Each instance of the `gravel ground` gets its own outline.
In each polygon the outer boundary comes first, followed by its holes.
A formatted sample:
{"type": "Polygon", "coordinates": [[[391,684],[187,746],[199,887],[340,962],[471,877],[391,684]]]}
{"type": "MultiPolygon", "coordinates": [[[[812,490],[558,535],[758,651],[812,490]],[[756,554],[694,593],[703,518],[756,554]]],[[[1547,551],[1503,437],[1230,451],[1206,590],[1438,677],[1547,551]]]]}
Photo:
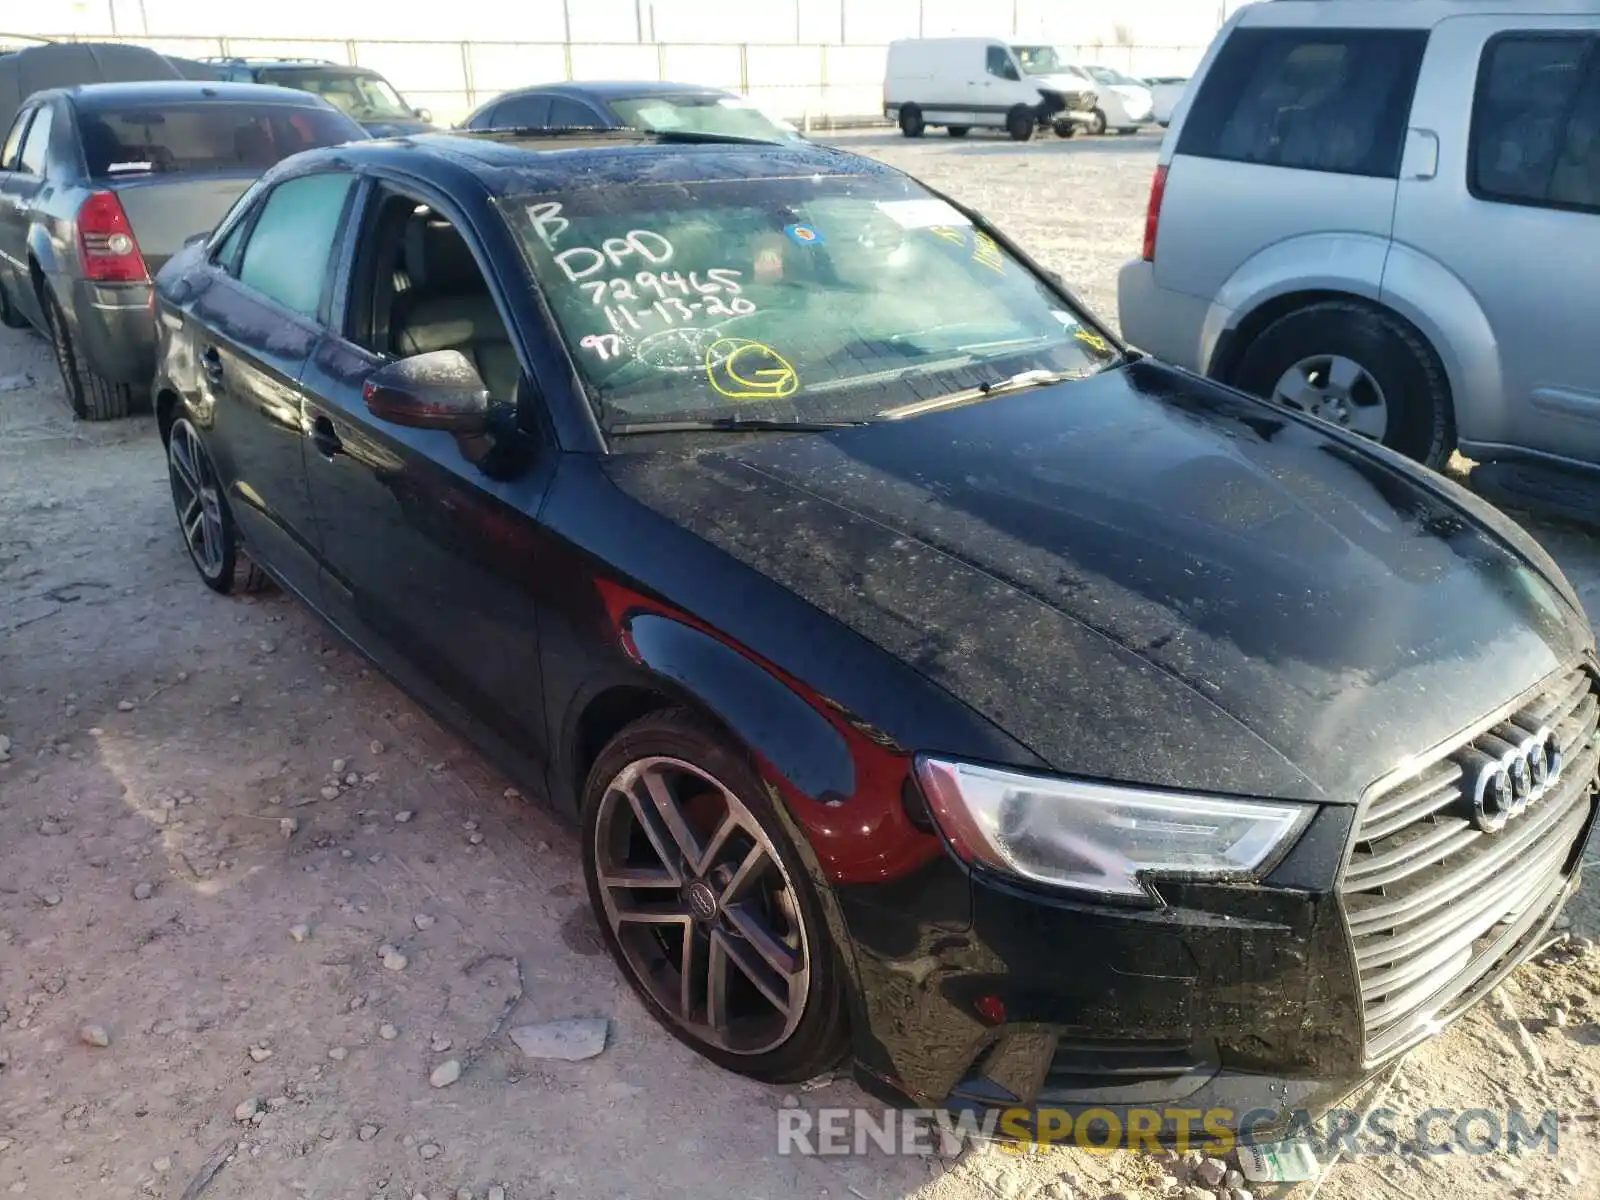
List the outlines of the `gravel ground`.
{"type": "MultiPolygon", "coordinates": [[[[200,586],[175,537],[158,442],[147,419],[97,426],[72,423],[43,343],[0,329],[0,736],[10,741],[0,763],[0,1195],[55,1197],[477,1197],[783,1197],[1187,1197],[1213,1167],[1062,1151],[1026,1159],[991,1148],[956,1157],[808,1159],[777,1156],[775,1112],[786,1102],[814,1107],[865,1103],[847,1081],[768,1089],[711,1068],[653,1025],[604,958],[586,905],[573,836],[280,595],[225,600],[200,586]],[[608,1020],[606,1050],[583,1063],[528,1060],[504,1034],[514,1027],[574,1016],[608,1020]]],[[[1323,1179],[1320,1196],[1594,1196],[1600,1173],[1593,1120],[1600,1114],[1600,955],[1554,953],[1520,970],[1493,1000],[1405,1061],[1389,1100],[1398,1111],[1556,1106],[1565,1112],[1558,1156],[1388,1157],[1338,1165],[1323,1179]]],[[[1114,268],[1136,248],[1156,142],[1149,138],[1012,143],[976,136],[963,143],[864,134],[839,140],[915,172],[991,214],[1105,315],[1114,316],[1114,268]]],[[[1598,612],[1600,559],[1588,535],[1565,527],[1534,526],[1598,612]]],[[[1573,917],[1580,932],[1599,934],[1594,872],[1573,917]]]]}

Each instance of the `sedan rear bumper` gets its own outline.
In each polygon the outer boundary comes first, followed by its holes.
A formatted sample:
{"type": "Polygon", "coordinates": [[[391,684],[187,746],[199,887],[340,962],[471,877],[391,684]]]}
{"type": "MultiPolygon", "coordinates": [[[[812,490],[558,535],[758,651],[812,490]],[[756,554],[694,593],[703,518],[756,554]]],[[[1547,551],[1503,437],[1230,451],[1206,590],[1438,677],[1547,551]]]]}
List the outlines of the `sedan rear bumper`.
{"type": "Polygon", "coordinates": [[[153,286],[148,283],[124,284],[100,284],[78,279],[72,286],[72,311],[76,336],[83,353],[95,371],[111,382],[144,388],[150,385],[154,373],[156,337],[153,304],[153,286]]]}

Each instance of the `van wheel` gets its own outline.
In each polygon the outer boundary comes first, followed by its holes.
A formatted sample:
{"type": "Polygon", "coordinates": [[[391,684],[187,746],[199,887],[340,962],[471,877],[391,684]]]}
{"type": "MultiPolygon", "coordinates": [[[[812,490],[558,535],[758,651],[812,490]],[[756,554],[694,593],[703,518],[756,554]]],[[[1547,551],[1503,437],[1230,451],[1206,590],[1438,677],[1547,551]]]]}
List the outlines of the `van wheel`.
{"type": "Polygon", "coordinates": [[[1232,382],[1247,392],[1325,420],[1372,439],[1435,469],[1442,468],[1453,452],[1455,437],[1448,381],[1434,351],[1414,328],[1389,314],[1356,302],[1330,301],[1299,309],[1275,320],[1246,347],[1232,375],[1232,382]]]}
{"type": "Polygon", "coordinates": [[[1077,132],[1077,127],[1072,121],[1063,119],[1053,123],[1053,130],[1057,137],[1065,139],[1074,137],[1077,132]]]}
{"type": "Polygon", "coordinates": [[[1037,123],[1034,112],[1020,105],[1008,112],[1006,123],[1006,130],[1012,139],[1019,142],[1025,142],[1033,137],[1037,123]]]}
{"type": "Polygon", "coordinates": [[[970,126],[961,126],[953,125],[948,127],[946,131],[949,137],[956,138],[964,138],[970,133],[970,126]]]}
{"type": "Polygon", "coordinates": [[[915,105],[903,105],[900,111],[899,118],[899,127],[904,136],[910,138],[918,138],[923,136],[926,126],[921,110],[915,105]]]}
{"type": "Polygon", "coordinates": [[[1108,123],[1106,115],[1103,110],[1096,108],[1093,112],[1088,131],[1095,135],[1104,135],[1107,131],[1108,123]]]}

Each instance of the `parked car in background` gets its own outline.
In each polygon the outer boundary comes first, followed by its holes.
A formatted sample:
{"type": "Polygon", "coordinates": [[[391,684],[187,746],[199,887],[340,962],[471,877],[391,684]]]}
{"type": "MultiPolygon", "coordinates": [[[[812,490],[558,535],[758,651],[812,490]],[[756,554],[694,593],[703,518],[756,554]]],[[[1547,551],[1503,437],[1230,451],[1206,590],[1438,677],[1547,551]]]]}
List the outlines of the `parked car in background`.
{"type": "Polygon", "coordinates": [[[98,420],[124,416],[147,390],[155,365],[150,279],[190,236],[210,230],[259,174],[287,155],[367,137],[361,127],[318,98],[288,89],[177,81],[99,84],[33,93],[16,116],[0,149],[0,322],[15,327],[29,322],[50,339],[71,405],[80,418],[98,420]]]}
{"type": "Polygon", "coordinates": [[[317,95],[362,125],[374,137],[404,136],[433,130],[432,115],[427,109],[412,107],[383,75],[376,70],[321,60],[219,57],[202,60],[231,81],[257,83],[292,88],[317,95]]]}
{"type": "Polygon", "coordinates": [[[744,96],[718,89],[666,82],[591,82],[542,85],[506,92],[483,104],[462,122],[462,128],[473,130],[497,128],[633,128],[651,132],[719,134],[783,142],[801,139],[794,126],[770,115],[744,96]]]}
{"type": "MultiPolygon", "coordinates": [[[[83,84],[156,80],[174,80],[190,77],[192,68],[206,69],[202,65],[171,58],[141,46],[112,43],[78,42],[44,42],[0,57],[0,129],[9,129],[24,101],[34,92],[83,84]]],[[[213,71],[199,77],[217,79],[213,71]]]]}
{"type": "Polygon", "coordinates": [[[1051,1107],[1165,1113],[1168,1140],[1198,1111],[1268,1124],[1327,1107],[1460,1015],[1538,948],[1573,890],[1595,815],[1595,640],[1576,595],[1534,540],[1470,493],[1356,437],[1125,349],[998,229],[885,165],[831,148],[618,132],[430,135],[299,155],[272,172],[205,245],[188,246],[159,276],[159,419],[180,535],[205,585],[222,593],[272,576],[580,826],[576,844],[603,944],[653,1017],[714,1064],[777,1084],[814,1078],[848,1056],[878,1094],[955,1108],[1051,1107]]]}
{"type": "Polygon", "coordinates": [[[1162,76],[1149,78],[1144,81],[1150,89],[1152,97],[1152,120],[1164,129],[1170,125],[1174,111],[1189,82],[1187,77],[1162,76]]]}
{"type": "Polygon", "coordinates": [[[1595,353],[1595,281],[1600,279],[1600,5],[1424,2],[1375,6],[1343,0],[1279,0],[1243,8],[1220,32],[1162,149],[1151,197],[1143,257],[1123,267],[1118,293],[1123,331],[1132,341],[1155,354],[1364,434],[1425,463],[1440,467],[1455,448],[1481,464],[1472,478],[1507,498],[1570,505],[1592,520],[1600,501],[1587,482],[1600,466],[1600,354],[1595,353]]]}
{"type": "Polygon", "coordinates": [[[1080,69],[1095,83],[1098,100],[1088,132],[1103,134],[1110,130],[1125,134],[1133,133],[1153,119],[1153,95],[1148,84],[1113,68],[1088,64],[1080,69]]]}
{"type": "Polygon", "coordinates": [[[898,124],[905,137],[921,137],[928,126],[944,126],[951,137],[965,137],[972,128],[1001,128],[1017,141],[1029,141],[1040,126],[1052,127],[1059,136],[1067,136],[1093,124],[1097,97],[1090,79],[1072,69],[1053,46],[1011,46],[1000,40],[981,38],[921,38],[893,41],[888,48],[884,96],[884,116],[898,124]]]}

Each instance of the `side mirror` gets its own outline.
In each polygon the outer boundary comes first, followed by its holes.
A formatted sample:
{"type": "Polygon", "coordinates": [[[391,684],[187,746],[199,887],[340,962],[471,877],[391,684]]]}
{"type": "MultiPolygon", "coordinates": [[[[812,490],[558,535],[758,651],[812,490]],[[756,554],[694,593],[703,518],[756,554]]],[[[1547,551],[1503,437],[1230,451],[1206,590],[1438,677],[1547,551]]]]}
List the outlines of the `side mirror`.
{"type": "Polygon", "coordinates": [[[418,107],[413,110],[416,117],[423,122],[432,124],[433,118],[431,111],[427,108],[423,107],[418,107]]]}
{"type": "Polygon", "coordinates": [[[473,363],[459,350],[438,350],[400,359],[376,370],[364,383],[363,397],[371,414],[399,426],[449,432],[456,435],[483,435],[489,428],[489,392],[473,363]]]}

